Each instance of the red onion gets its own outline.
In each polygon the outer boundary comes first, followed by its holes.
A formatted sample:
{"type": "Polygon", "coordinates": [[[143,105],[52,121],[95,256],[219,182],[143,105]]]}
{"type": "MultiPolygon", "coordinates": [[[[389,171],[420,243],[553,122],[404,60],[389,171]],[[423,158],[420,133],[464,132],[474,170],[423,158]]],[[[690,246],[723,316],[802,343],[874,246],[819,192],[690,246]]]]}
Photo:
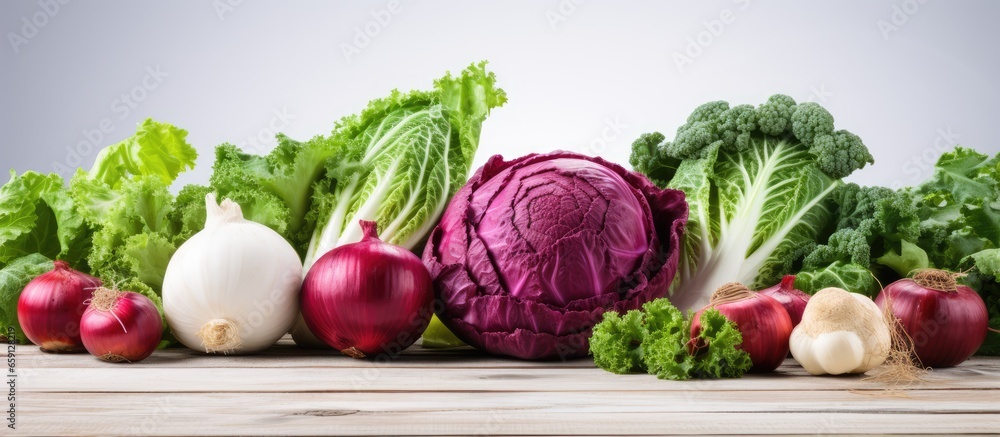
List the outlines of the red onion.
{"type": "Polygon", "coordinates": [[[893,313],[913,342],[915,352],[922,365],[932,367],[948,367],[958,365],[973,355],[984,342],[988,328],[988,313],[984,302],[976,291],[955,281],[955,275],[945,271],[928,269],[919,272],[912,278],[901,279],[885,287],[875,301],[884,310],[888,299],[893,313]]]}
{"type": "Polygon", "coordinates": [[[429,323],[432,313],[433,288],[429,273],[419,258],[410,251],[378,240],[377,223],[361,220],[364,238],[360,242],[338,247],[324,255],[312,266],[304,281],[302,291],[302,315],[309,329],[317,338],[347,355],[358,358],[380,354],[396,355],[414,343],[429,323]]]}
{"type": "Polygon", "coordinates": [[[759,291],[758,293],[769,296],[775,299],[783,306],[790,316],[793,328],[798,325],[801,319],[807,303],[810,297],[809,295],[799,290],[794,288],[795,275],[787,275],[782,278],[780,283],[774,286],[759,291]]]}
{"type": "Polygon", "coordinates": [[[789,351],[789,339],[792,329],[792,324],[789,315],[782,305],[775,299],[752,291],[738,283],[728,283],[716,290],[711,297],[709,305],[696,313],[691,325],[691,337],[696,338],[700,332],[700,316],[706,309],[714,308],[731,321],[736,324],[742,335],[743,341],[740,348],[749,354],[753,365],[749,372],[771,372],[783,363],[789,351]]]}
{"type": "Polygon", "coordinates": [[[104,361],[115,362],[135,362],[148,358],[159,345],[163,328],[162,319],[154,303],[148,298],[138,293],[107,289],[102,287],[97,290],[81,320],[81,338],[88,352],[104,361]]]}
{"type": "Polygon", "coordinates": [[[101,285],[101,280],[74,270],[65,261],[55,261],[53,270],[41,275],[29,282],[20,295],[18,302],[18,321],[28,339],[46,352],[80,352],[84,350],[80,335],[80,320],[86,309],[85,301],[91,298],[94,290],[101,285]]]}

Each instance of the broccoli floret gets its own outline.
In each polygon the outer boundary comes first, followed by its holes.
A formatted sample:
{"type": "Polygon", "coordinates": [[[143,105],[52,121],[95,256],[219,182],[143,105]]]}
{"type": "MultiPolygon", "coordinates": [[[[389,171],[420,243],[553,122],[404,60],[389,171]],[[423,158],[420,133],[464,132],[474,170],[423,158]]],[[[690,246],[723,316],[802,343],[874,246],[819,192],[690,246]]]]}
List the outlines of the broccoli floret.
{"type": "Polygon", "coordinates": [[[703,152],[708,149],[710,145],[720,140],[720,115],[730,108],[728,103],[723,101],[716,101],[704,104],[695,109],[688,118],[686,124],[678,128],[674,141],[666,145],[666,151],[669,156],[682,159],[702,157],[703,152]]]}
{"type": "Polygon", "coordinates": [[[728,150],[737,151],[743,150],[749,147],[752,133],[757,130],[757,115],[752,105],[738,105],[725,111],[720,114],[720,135],[721,139],[728,150]]]}
{"type": "Polygon", "coordinates": [[[816,137],[821,136],[832,135],[834,131],[834,120],[832,115],[824,108],[818,104],[813,102],[807,102],[798,105],[792,115],[792,132],[795,137],[807,146],[812,146],[816,137]]]}
{"type": "Polygon", "coordinates": [[[760,131],[766,135],[781,136],[787,133],[791,128],[792,122],[791,118],[797,103],[790,97],[786,95],[777,94],[770,97],[767,102],[761,105],[756,109],[757,121],[760,131]]]}
{"type": "Polygon", "coordinates": [[[644,133],[632,143],[631,151],[629,162],[635,170],[643,173],[647,173],[651,164],[658,156],[660,148],[660,144],[664,141],[665,136],[659,132],[644,133]]]}
{"type": "Polygon", "coordinates": [[[868,164],[873,164],[875,160],[859,137],[845,130],[839,130],[829,135],[822,135],[815,138],[810,152],[816,156],[818,165],[821,170],[832,178],[840,179],[845,177],[868,164]]]}
{"type": "Polygon", "coordinates": [[[687,123],[689,124],[699,122],[709,122],[715,124],[718,122],[722,113],[729,109],[729,104],[725,101],[714,101],[703,104],[698,107],[688,116],[687,123]]]}

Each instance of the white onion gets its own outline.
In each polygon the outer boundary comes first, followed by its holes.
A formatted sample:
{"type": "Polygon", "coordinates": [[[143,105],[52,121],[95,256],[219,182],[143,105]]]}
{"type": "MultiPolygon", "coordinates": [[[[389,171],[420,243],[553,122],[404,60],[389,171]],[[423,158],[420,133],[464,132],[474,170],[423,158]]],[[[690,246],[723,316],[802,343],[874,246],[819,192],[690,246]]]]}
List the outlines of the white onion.
{"type": "Polygon", "coordinates": [[[217,206],[215,194],[206,196],[207,216],[205,229],[194,236],[179,248],[168,265],[163,284],[163,303],[166,320],[177,339],[187,347],[203,352],[244,353],[258,352],[274,344],[290,329],[299,312],[299,291],[302,279],[302,266],[296,251],[280,235],[267,227],[244,219],[239,205],[227,199],[217,206]]]}

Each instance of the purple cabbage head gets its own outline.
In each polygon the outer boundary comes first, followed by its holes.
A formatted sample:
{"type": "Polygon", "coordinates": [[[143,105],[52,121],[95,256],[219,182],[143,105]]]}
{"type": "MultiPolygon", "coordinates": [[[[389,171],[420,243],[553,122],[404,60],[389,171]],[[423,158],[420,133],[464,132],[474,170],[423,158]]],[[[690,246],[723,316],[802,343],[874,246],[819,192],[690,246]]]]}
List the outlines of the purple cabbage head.
{"type": "Polygon", "coordinates": [[[567,152],[558,152],[542,155],[528,155],[506,163],[499,155],[492,157],[454,197],[427,243],[423,258],[435,282],[438,316],[461,340],[490,353],[529,359],[573,358],[587,355],[592,326],[609,310],[625,312],[666,294],[677,267],[680,237],[687,219],[687,207],[682,191],[657,188],[643,176],[601,159],[567,152]]]}

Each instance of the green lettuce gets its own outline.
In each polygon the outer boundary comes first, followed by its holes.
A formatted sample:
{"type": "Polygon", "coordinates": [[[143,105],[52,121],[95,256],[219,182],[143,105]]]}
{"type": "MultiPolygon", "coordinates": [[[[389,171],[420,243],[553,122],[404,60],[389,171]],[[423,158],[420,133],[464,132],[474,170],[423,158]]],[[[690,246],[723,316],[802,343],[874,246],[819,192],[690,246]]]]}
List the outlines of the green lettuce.
{"type": "Polygon", "coordinates": [[[360,219],[377,221],[381,240],[412,250],[418,248],[439,219],[450,199],[466,182],[477,147],[482,124],[491,110],[505,103],[506,93],[496,88],[494,75],[485,71],[485,63],[471,66],[458,76],[447,75],[435,82],[434,90],[405,93],[394,91],[386,98],[372,101],[360,115],[346,117],[339,122],[330,137],[322,140],[338,153],[338,159],[329,161],[326,170],[326,178],[316,184],[311,208],[306,218],[313,232],[306,251],[304,265],[307,270],[321,255],[336,247],[361,240],[360,219]]]}
{"type": "MultiPolygon", "coordinates": [[[[53,269],[53,264],[52,260],[38,253],[34,253],[16,259],[0,269],[0,326],[7,328],[13,328],[15,340],[19,343],[26,344],[27,340],[19,324],[17,312],[18,300],[21,292],[28,283],[38,276],[53,269]]],[[[6,331],[1,335],[6,338],[6,331]]]]}
{"type": "Polygon", "coordinates": [[[643,372],[657,375],[660,379],[683,380],[694,378],[739,378],[752,366],[749,354],[737,347],[742,343],[742,335],[736,326],[715,309],[710,309],[702,313],[700,334],[692,342],[690,321],[666,299],[657,299],[643,305],[642,311],[632,310],[622,315],[616,312],[606,312],[601,322],[594,327],[589,346],[597,366],[610,372],[620,374],[643,372]]]}
{"type": "Polygon", "coordinates": [[[21,175],[12,174],[11,180],[0,189],[0,268],[20,257],[38,253],[49,259],[61,259],[78,266],[83,270],[87,269],[85,265],[80,265],[88,249],[88,238],[91,231],[76,212],[74,203],[64,188],[62,178],[56,174],[41,174],[29,171],[21,175]]]}

